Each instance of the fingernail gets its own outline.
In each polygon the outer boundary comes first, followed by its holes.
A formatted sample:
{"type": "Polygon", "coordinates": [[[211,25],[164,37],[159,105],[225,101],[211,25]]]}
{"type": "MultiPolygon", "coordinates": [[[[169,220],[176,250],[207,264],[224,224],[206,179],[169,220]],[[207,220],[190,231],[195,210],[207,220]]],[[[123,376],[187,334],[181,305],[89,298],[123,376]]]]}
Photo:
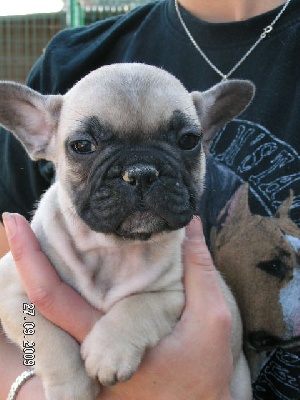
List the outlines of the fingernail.
{"type": "Polygon", "coordinates": [[[6,233],[6,235],[8,239],[12,239],[16,232],[17,227],[16,224],[15,218],[13,214],[6,212],[5,211],[2,215],[2,217],[6,233]]]}
{"type": "Polygon", "coordinates": [[[186,235],[187,239],[192,240],[196,239],[201,240],[203,240],[203,233],[200,220],[198,217],[194,217],[187,227],[186,228],[186,235]]]}

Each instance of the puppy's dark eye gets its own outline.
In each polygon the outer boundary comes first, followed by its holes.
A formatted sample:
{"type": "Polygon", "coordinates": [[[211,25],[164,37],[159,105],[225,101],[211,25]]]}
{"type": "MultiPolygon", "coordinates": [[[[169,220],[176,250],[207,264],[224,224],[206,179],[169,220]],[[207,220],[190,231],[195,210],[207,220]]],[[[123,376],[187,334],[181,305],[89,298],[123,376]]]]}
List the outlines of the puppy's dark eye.
{"type": "Polygon", "coordinates": [[[197,135],[192,133],[185,133],[187,134],[183,134],[179,139],[177,143],[180,149],[185,150],[191,150],[195,148],[199,143],[201,138],[197,135]]]}
{"type": "Polygon", "coordinates": [[[95,145],[88,140],[76,140],[78,141],[71,142],[71,144],[70,145],[73,151],[80,154],[88,154],[94,152],[96,149],[95,145]]]}

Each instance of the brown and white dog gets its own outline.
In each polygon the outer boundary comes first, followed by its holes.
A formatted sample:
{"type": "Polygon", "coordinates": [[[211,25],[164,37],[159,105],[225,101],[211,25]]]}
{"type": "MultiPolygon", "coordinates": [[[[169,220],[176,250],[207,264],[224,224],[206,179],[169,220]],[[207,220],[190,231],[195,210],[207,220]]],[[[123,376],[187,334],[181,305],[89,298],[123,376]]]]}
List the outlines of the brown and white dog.
{"type": "Polygon", "coordinates": [[[244,341],[247,357],[250,364],[253,377],[257,376],[263,363],[270,352],[277,347],[289,350],[299,348],[300,342],[300,318],[299,314],[300,280],[299,258],[300,252],[300,230],[289,217],[289,213],[293,199],[292,193],[281,205],[273,217],[253,214],[250,210],[248,202],[249,187],[248,183],[244,183],[236,192],[220,214],[218,224],[211,230],[211,242],[214,261],[234,293],[243,317],[244,335],[244,341]]]}
{"type": "MultiPolygon", "coordinates": [[[[195,213],[202,192],[205,172],[205,148],[220,126],[244,110],[253,96],[253,84],[243,81],[231,81],[220,83],[208,91],[188,93],[177,79],[161,69],[141,64],[116,64],[98,69],[86,76],[64,95],[42,95],[22,85],[6,82],[0,83],[0,124],[14,133],[34,160],[42,158],[52,161],[56,168],[56,181],[44,195],[32,220],[32,227],[43,249],[64,281],[71,285],[94,306],[106,313],[95,325],[81,346],[71,337],[37,313],[34,318],[35,329],[36,373],[42,377],[47,400],[92,400],[99,390],[98,379],[104,386],[129,379],[137,368],[146,348],[156,345],[161,338],[170,333],[181,314],[184,303],[182,280],[181,247],[185,227],[195,213]]],[[[1,322],[8,337],[22,347],[24,339],[22,326],[24,321],[23,306],[28,300],[9,253],[0,262],[0,314],[1,322]]],[[[233,315],[232,346],[235,367],[232,383],[232,392],[235,399],[251,400],[251,390],[249,373],[242,350],[242,330],[238,310],[229,290],[220,278],[223,290],[233,315]]]]}

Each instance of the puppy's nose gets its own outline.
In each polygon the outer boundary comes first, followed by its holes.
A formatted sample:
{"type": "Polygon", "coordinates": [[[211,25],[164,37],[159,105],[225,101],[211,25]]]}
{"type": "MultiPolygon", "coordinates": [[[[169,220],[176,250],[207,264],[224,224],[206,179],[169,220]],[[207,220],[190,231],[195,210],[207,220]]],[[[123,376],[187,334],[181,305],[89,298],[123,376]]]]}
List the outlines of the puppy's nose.
{"type": "Polygon", "coordinates": [[[129,166],[124,169],[122,177],[124,181],[130,184],[138,187],[142,187],[142,188],[151,186],[152,183],[158,179],[159,173],[155,167],[151,165],[139,164],[134,164],[136,165],[129,166]]]}

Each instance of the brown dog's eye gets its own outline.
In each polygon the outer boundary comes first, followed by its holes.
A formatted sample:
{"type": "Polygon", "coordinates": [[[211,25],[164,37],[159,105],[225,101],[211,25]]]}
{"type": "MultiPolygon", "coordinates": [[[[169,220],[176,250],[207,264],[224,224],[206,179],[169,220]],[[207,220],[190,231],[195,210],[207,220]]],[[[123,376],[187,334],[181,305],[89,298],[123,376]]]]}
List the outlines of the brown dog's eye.
{"type": "Polygon", "coordinates": [[[70,145],[73,151],[80,154],[88,154],[94,152],[96,149],[95,145],[89,141],[87,140],[79,140],[71,143],[70,145]]]}
{"type": "Polygon", "coordinates": [[[181,150],[193,150],[199,143],[201,138],[197,135],[192,133],[186,133],[188,134],[183,134],[180,138],[177,143],[181,150]]]}

